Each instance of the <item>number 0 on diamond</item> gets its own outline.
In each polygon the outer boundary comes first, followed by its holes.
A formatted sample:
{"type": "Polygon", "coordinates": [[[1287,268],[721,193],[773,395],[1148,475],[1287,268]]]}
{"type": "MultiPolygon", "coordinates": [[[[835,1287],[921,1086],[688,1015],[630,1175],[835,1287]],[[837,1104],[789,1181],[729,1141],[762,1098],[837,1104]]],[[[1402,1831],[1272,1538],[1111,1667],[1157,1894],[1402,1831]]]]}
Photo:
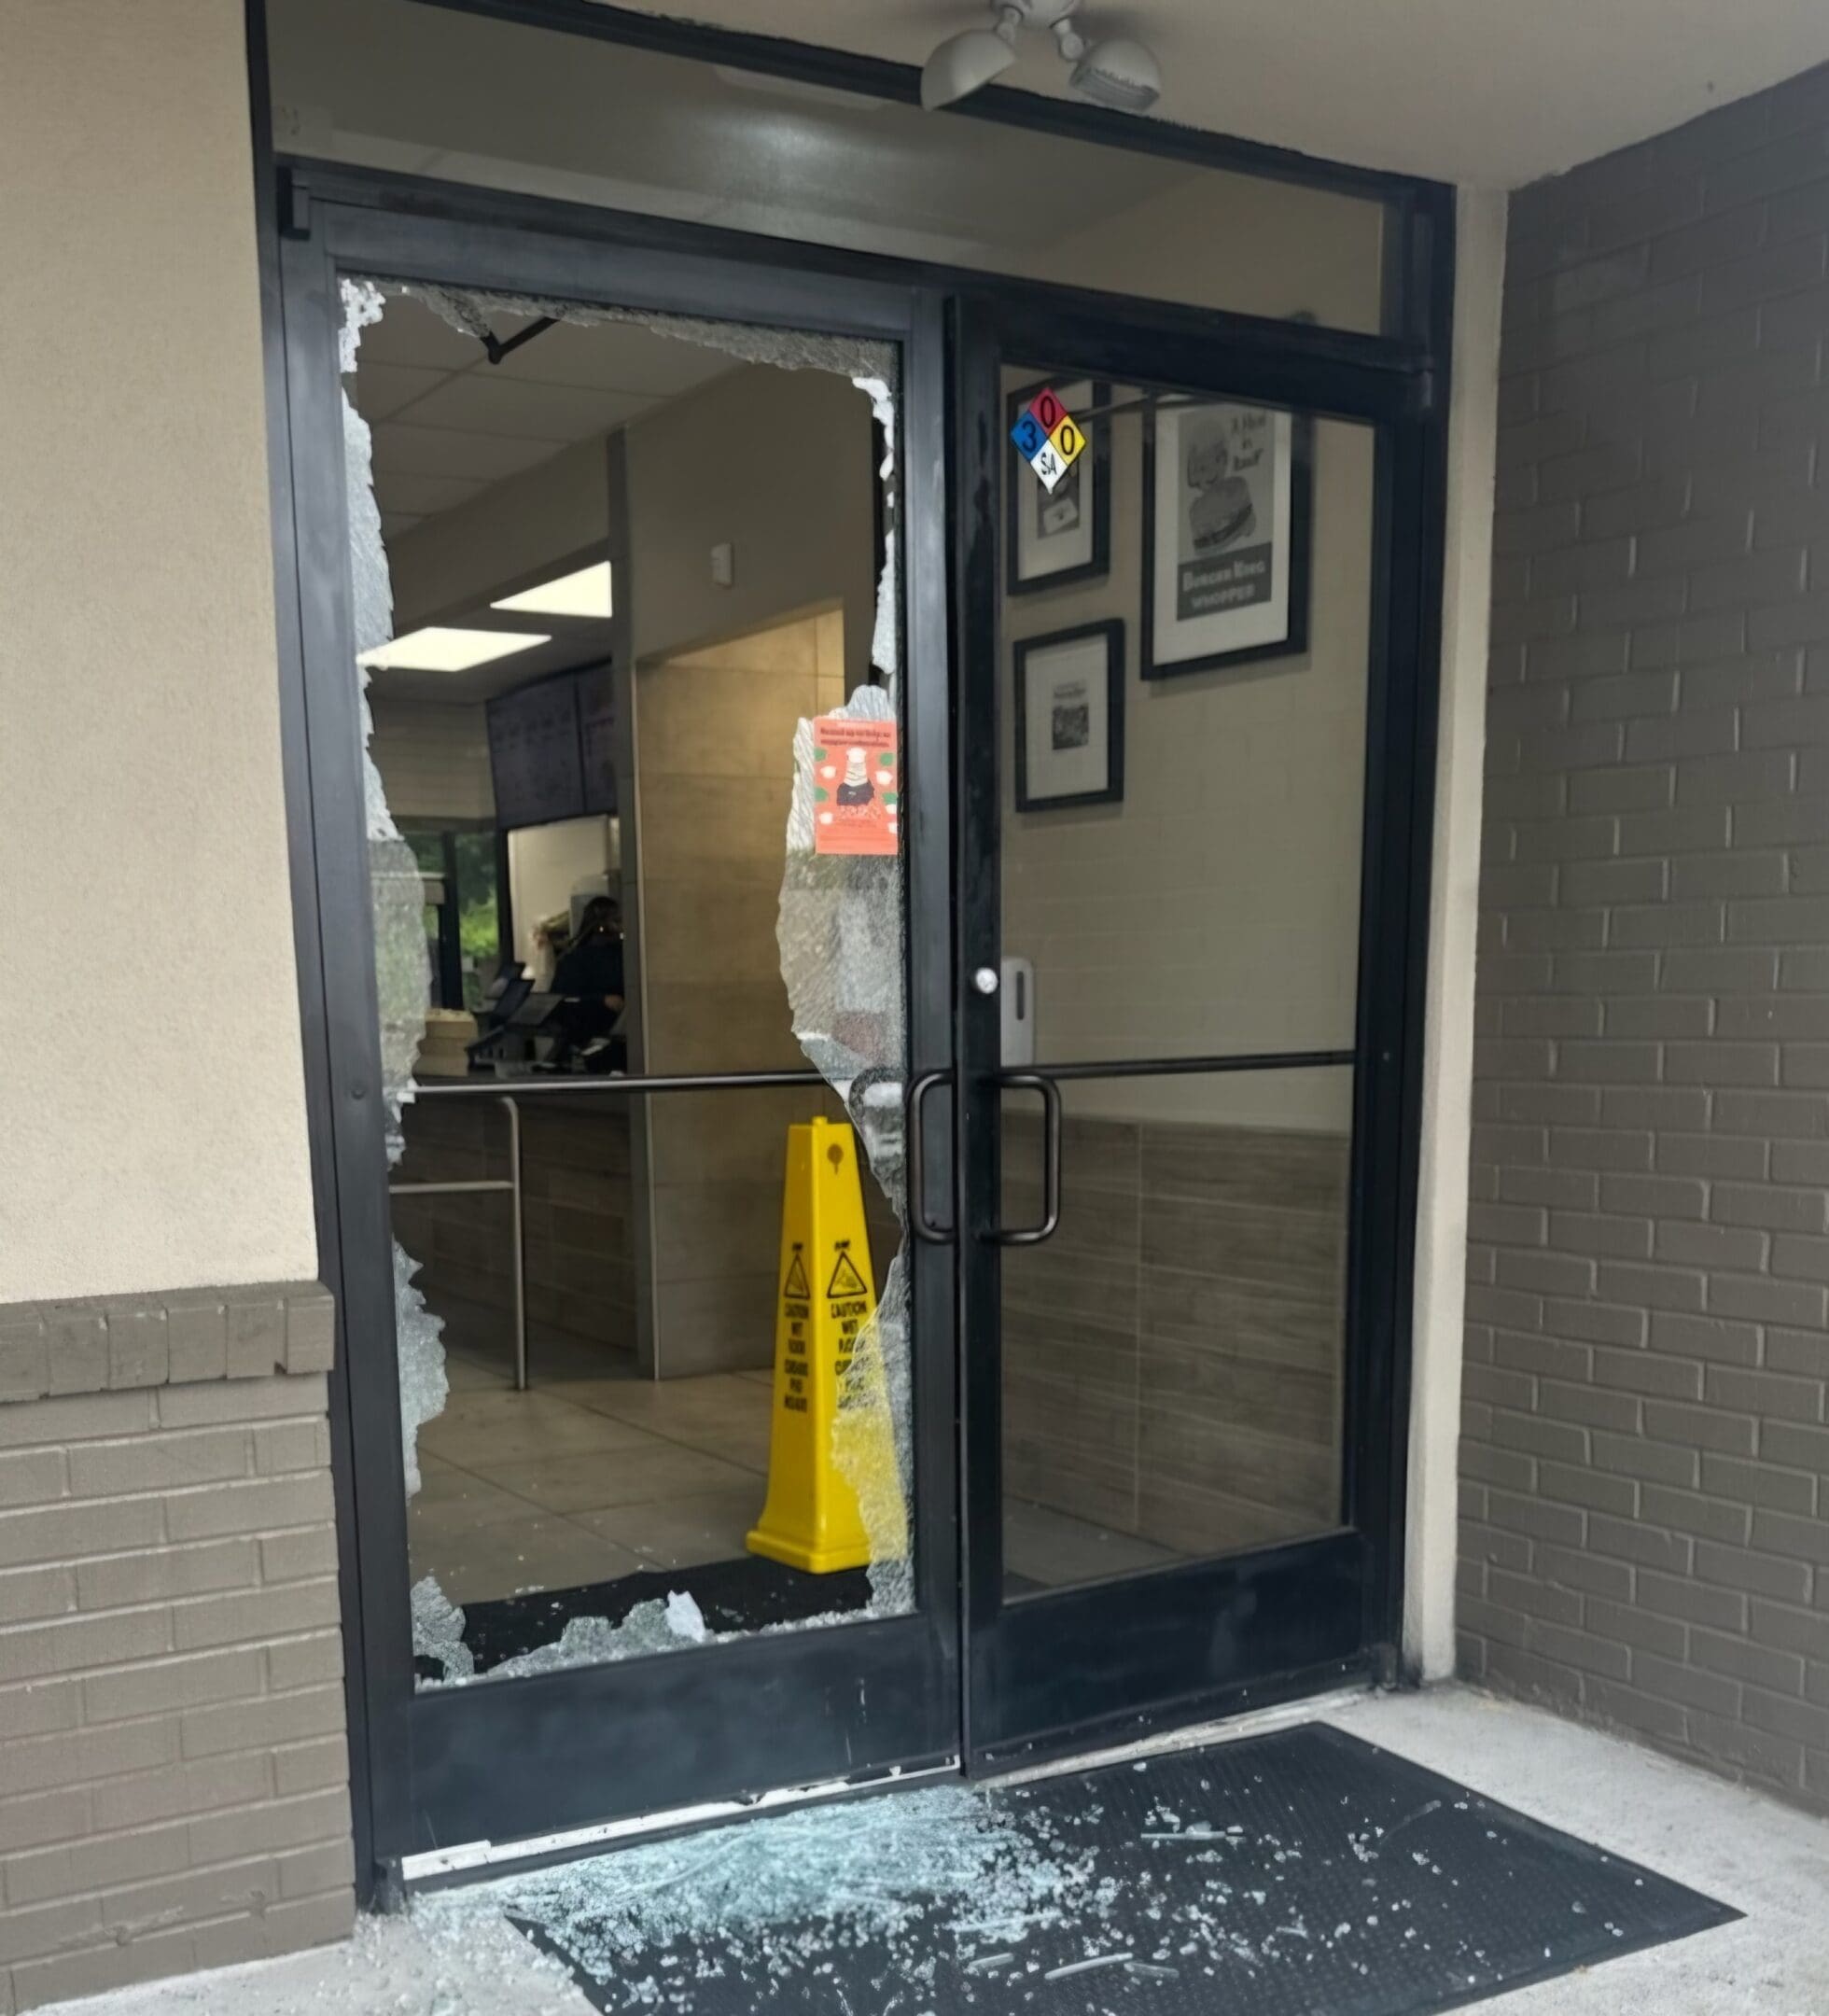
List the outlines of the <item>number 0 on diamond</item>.
{"type": "Polygon", "coordinates": [[[1029,403],[1012,428],[1012,441],[1051,494],[1086,447],[1085,435],[1051,388],[1043,388],[1029,403]]]}

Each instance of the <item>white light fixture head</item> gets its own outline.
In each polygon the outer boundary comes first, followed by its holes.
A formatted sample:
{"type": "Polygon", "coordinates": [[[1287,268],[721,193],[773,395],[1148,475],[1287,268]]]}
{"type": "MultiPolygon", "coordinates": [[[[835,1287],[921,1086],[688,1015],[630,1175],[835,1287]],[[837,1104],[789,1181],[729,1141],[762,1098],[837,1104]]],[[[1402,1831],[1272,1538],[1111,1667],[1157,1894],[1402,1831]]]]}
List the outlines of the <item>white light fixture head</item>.
{"type": "Polygon", "coordinates": [[[402,669],[459,673],[550,642],[550,635],[433,626],[426,626],[358,654],[358,663],[368,669],[402,669]]]}
{"type": "Polygon", "coordinates": [[[1062,58],[1073,64],[1071,88],[1095,103],[1127,111],[1145,111],[1158,100],[1163,87],[1159,62],[1148,46],[1130,36],[1118,36],[1090,44],[1071,24],[1081,0],[992,0],[995,26],[964,32],[941,43],[922,71],[922,105],[930,110],[968,96],[997,77],[1015,61],[1017,31],[1023,27],[1053,33],[1062,58]]]}
{"type": "Polygon", "coordinates": [[[613,614],[611,564],[606,560],[555,578],[491,603],[491,609],[505,612],[607,621],[613,614]]]}
{"type": "Polygon", "coordinates": [[[1024,18],[1024,8],[1009,0],[995,7],[996,26],[967,31],[943,40],[934,50],[921,71],[921,100],[924,109],[934,110],[970,94],[994,79],[1015,61],[1015,34],[1024,18]]]}
{"type": "Polygon", "coordinates": [[[1161,95],[1162,80],[1158,59],[1144,43],[1127,36],[1113,37],[1089,47],[1070,32],[1062,37],[1062,54],[1076,62],[1070,79],[1072,88],[1093,102],[1117,109],[1138,113],[1149,109],[1161,95]],[[1078,55],[1067,46],[1068,38],[1080,45],[1078,55]]]}

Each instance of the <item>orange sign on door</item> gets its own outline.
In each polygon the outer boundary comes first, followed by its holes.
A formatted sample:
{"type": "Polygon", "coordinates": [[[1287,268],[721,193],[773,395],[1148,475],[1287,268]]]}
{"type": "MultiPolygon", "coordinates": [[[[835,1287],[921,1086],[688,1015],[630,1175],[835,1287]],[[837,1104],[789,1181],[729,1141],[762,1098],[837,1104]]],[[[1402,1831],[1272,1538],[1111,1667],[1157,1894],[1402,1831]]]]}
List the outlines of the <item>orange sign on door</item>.
{"type": "Polygon", "coordinates": [[[816,854],[895,856],[899,851],[901,787],[898,726],[894,721],[833,716],[815,719],[813,794],[816,854]]]}

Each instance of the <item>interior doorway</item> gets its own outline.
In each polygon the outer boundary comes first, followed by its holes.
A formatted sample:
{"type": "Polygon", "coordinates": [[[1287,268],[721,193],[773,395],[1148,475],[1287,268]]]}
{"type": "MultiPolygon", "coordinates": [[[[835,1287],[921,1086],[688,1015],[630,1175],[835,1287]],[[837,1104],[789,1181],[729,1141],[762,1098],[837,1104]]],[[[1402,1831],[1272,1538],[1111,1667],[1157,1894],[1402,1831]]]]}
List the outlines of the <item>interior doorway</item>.
{"type": "Polygon", "coordinates": [[[357,1566],[351,1619],[376,1859],[403,1867],[789,1790],[970,1769],[1369,1671],[1395,1641],[1397,1376],[1410,771],[1389,763],[1418,734],[1419,605],[1393,586],[1424,483],[1412,385],[1283,328],[1082,296],[1050,306],[977,283],[911,285],[860,259],[797,267],[578,234],[539,202],[480,228],[460,191],[401,208],[381,177],[321,176],[284,260],[290,438],[303,631],[296,735],[306,756],[327,1238],[342,1282],[341,1464],[357,1566]],[[795,1140],[856,1184],[856,1234],[797,1288],[795,1140]],[[778,1533],[776,1498],[810,1408],[812,1466],[856,1525],[848,1547],[778,1533]],[[1023,421],[1049,399],[1080,434],[1053,483],[1023,421]],[[826,1301],[851,1327],[810,1350],[793,1310],[826,1301]]]}

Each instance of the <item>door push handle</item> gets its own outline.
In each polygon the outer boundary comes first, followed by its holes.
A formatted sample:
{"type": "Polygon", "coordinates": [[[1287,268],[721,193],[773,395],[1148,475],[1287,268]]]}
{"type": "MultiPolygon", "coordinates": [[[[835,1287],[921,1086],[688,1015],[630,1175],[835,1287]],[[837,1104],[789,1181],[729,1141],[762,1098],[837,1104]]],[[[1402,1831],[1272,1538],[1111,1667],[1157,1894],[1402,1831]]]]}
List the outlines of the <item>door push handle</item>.
{"type": "Polygon", "coordinates": [[[1043,1215],[1040,1225],[1025,1227],[996,1227],[987,1236],[992,1242],[1005,1246],[1037,1245],[1050,1239],[1057,1229],[1061,1213],[1062,1101],[1057,1082],[1044,1074],[1029,1072],[1004,1073],[998,1082],[1002,1089],[1035,1090],[1042,1099],[1044,1127],[1043,1161],[1043,1215]]]}
{"type": "Polygon", "coordinates": [[[930,1071],[915,1079],[907,1094],[907,1141],[906,1163],[909,1223],[916,1237],[930,1245],[953,1244],[956,1235],[953,1229],[936,1225],[927,1216],[924,1107],[928,1094],[938,1086],[951,1083],[949,1071],[930,1071]]]}

